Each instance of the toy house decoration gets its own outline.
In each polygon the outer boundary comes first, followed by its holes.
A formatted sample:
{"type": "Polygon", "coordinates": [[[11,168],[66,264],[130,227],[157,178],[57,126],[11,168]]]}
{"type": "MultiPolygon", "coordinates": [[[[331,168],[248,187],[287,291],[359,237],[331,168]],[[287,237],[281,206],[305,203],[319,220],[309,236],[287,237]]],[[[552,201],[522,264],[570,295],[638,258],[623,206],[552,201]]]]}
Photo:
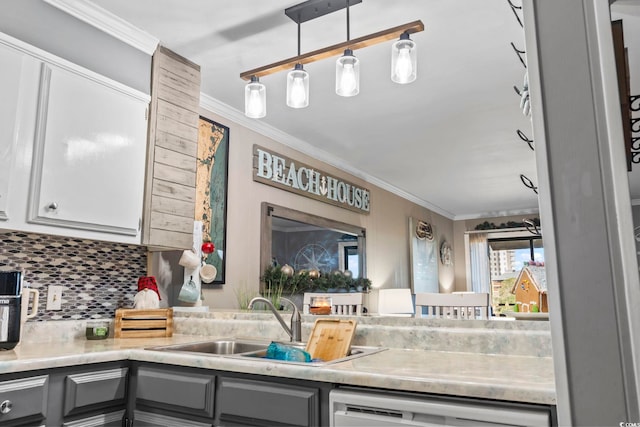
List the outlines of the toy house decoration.
{"type": "Polygon", "coordinates": [[[547,290],[545,270],[544,266],[536,265],[525,265],[518,276],[511,291],[512,294],[515,294],[516,306],[513,311],[528,312],[548,312],[547,290]]]}

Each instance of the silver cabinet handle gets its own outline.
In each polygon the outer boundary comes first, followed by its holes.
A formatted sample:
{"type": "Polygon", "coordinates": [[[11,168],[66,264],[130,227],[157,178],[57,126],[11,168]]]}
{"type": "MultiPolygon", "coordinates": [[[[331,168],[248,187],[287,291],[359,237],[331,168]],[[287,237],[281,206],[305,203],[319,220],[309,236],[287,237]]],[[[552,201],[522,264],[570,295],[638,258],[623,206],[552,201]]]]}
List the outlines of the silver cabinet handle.
{"type": "Polygon", "coordinates": [[[51,203],[47,206],[48,211],[49,210],[57,210],[58,206],[59,205],[55,202],[53,202],[51,203]]]}
{"type": "Polygon", "coordinates": [[[4,400],[4,401],[0,403],[0,413],[5,414],[9,413],[12,409],[13,405],[11,401],[9,400],[4,400]]]}

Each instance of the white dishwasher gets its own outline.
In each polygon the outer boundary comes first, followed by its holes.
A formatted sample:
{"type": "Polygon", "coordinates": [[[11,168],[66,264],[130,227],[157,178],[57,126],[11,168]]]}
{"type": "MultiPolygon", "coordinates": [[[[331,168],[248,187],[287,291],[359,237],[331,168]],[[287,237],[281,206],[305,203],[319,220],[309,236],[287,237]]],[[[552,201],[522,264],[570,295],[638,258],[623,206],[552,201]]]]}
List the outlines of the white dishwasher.
{"type": "Polygon", "coordinates": [[[534,407],[530,405],[476,401],[459,398],[444,398],[406,394],[395,394],[375,390],[335,389],[330,392],[330,427],[371,427],[416,426],[420,427],[433,426],[552,426],[552,407],[534,407]]]}

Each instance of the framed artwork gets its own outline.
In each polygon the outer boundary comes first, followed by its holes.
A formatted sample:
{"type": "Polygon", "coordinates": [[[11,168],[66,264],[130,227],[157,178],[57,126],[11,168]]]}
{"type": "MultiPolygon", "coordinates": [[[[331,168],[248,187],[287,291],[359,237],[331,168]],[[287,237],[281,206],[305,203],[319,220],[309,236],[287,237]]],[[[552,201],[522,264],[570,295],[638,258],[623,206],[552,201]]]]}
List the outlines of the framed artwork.
{"type": "Polygon", "coordinates": [[[227,194],[228,172],[229,128],[206,118],[200,116],[199,123],[198,148],[196,178],[196,208],[195,219],[203,222],[203,241],[209,241],[214,244],[215,250],[206,256],[205,262],[217,268],[216,278],[210,284],[225,284],[226,234],[227,194]]]}

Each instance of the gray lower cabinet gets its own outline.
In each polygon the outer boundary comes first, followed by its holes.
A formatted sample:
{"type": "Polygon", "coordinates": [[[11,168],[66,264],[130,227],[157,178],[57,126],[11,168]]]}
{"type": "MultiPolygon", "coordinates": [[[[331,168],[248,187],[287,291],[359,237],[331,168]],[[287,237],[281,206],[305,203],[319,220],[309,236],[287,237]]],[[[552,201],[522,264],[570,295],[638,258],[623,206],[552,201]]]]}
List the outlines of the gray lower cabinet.
{"type": "Polygon", "coordinates": [[[49,375],[37,375],[30,377],[13,379],[0,381],[0,425],[33,425],[44,422],[47,416],[47,399],[49,391],[49,375]]]}
{"type": "Polygon", "coordinates": [[[134,425],[137,427],[174,427],[178,426],[185,427],[208,427],[212,426],[212,422],[202,422],[190,420],[181,417],[177,417],[154,413],[144,411],[134,410],[134,425]]]}
{"type": "Polygon", "coordinates": [[[85,417],[72,421],[65,422],[61,425],[64,427],[99,427],[103,426],[110,427],[122,427],[125,414],[125,409],[114,412],[85,417]]]}
{"type": "Polygon", "coordinates": [[[263,376],[140,362],[132,362],[130,383],[130,413],[134,426],[266,426],[308,426],[329,425],[328,395],[333,385],[326,383],[263,376]]]}
{"type": "Polygon", "coordinates": [[[159,364],[134,364],[132,371],[130,399],[134,426],[167,426],[186,425],[201,426],[213,424],[215,397],[215,372],[206,370],[159,364]]]}
{"type": "Polygon", "coordinates": [[[0,375],[0,426],[42,425],[53,426],[121,426],[126,413],[127,398],[128,362],[104,363],[0,375]]]}
{"type": "Polygon", "coordinates": [[[110,406],[114,405],[124,407],[126,404],[126,393],[128,368],[122,367],[123,368],[105,369],[101,370],[67,375],[65,377],[64,412],[64,417],[88,411],[93,407],[106,404],[110,406]]]}
{"type": "Polygon", "coordinates": [[[320,425],[320,407],[321,393],[320,388],[277,383],[271,380],[258,380],[238,378],[223,378],[219,379],[218,395],[217,400],[217,418],[220,426],[234,426],[238,425],[251,426],[293,425],[298,426],[313,426],[320,425]]]}
{"type": "Polygon", "coordinates": [[[143,362],[121,361],[0,375],[0,426],[63,426],[67,427],[120,426],[178,426],[193,427],[218,426],[329,426],[333,417],[333,425],[399,425],[397,414],[412,412],[425,422],[414,425],[432,425],[433,418],[455,423],[445,425],[556,425],[555,407],[421,394],[338,386],[327,383],[143,362]]]}

